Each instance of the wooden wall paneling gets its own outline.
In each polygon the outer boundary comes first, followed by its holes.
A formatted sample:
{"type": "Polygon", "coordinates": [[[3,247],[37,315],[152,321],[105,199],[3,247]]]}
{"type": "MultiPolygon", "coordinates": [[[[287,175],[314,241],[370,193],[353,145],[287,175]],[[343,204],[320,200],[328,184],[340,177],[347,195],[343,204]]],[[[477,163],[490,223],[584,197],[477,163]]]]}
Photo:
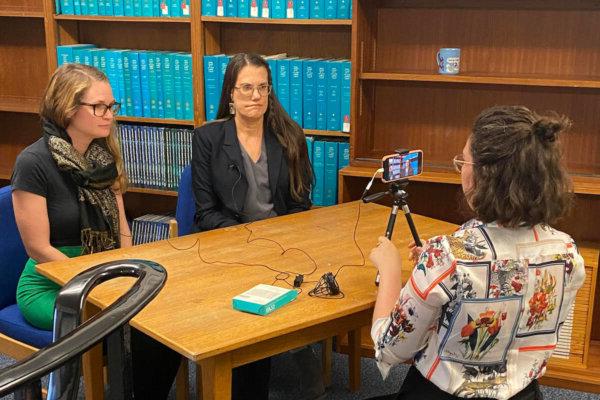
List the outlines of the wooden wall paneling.
{"type": "Polygon", "coordinates": [[[78,23],[79,37],[79,43],[90,43],[95,44],[99,47],[129,49],[191,52],[191,42],[190,27],[186,24],[162,24],[154,22],[130,24],[125,24],[121,22],[97,21],[83,21],[78,23]]]}
{"type": "Polygon", "coordinates": [[[266,55],[285,53],[289,56],[320,58],[344,58],[349,59],[351,54],[350,47],[350,37],[351,31],[348,26],[276,25],[265,25],[258,27],[251,24],[227,24],[227,26],[221,26],[220,51],[227,54],[233,54],[241,52],[254,52],[266,55]]]}
{"type": "Polygon", "coordinates": [[[0,4],[0,13],[6,12],[7,14],[12,12],[15,13],[23,12],[24,13],[39,12],[43,12],[42,0],[3,0],[0,4]]]}
{"type": "Polygon", "coordinates": [[[202,55],[204,54],[204,41],[203,28],[201,18],[201,0],[191,0],[190,7],[193,12],[191,13],[190,30],[190,34],[192,61],[192,75],[194,118],[194,123],[197,127],[205,120],[204,109],[204,84],[202,55]]]}
{"type": "Polygon", "coordinates": [[[55,11],[54,9],[55,5],[53,0],[43,0],[44,16],[45,39],[46,47],[46,57],[47,61],[48,75],[51,75],[57,67],[57,61],[56,46],[59,40],[57,26],[54,16],[55,11]]]}
{"type": "Polygon", "coordinates": [[[148,213],[163,215],[172,214],[176,207],[177,197],[169,196],[153,195],[150,202],[148,195],[143,193],[126,192],[124,196],[125,211],[128,218],[133,219],[145,214],[150,214],[148,213]]]}
{"type": "Polygon", "coordinates": [[[34,18],[0,17],[0,111],[37,112],[41,96],[47,80],[47,67],[43,19],[34,18]]]}
{"type": "Polygon", "coordinates": [[[58,22],[54,20],[57,37],[56,45],[66,45],[82,43],[79,37],[79,21],[63,20],[58,22]]]}
{"type": "Polygon", "coordinates": [[[5,112],[0,112],[0,125],[2,128],[2,133],[0,143],[0,178],[5,179],[9,179],[12,173],[15,161],[18,154],[26,147],[41,137],[41,125],[39,121],[39,116],[34,114],[5,112]]]}

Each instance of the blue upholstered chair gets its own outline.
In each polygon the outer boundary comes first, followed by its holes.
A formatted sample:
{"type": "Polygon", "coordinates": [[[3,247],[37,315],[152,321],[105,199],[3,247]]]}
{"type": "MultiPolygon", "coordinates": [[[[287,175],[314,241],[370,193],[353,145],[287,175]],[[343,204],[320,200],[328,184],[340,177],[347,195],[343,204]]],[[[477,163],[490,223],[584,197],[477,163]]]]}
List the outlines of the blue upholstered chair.
{"type": "Polygon", "coordinates": [[[194,230],[193,226],[194,224],[194,216],[196,211],[195,206],[195,201],[192,189],[192,185],[191,166],[187,165],[183,170],[181,176],[178,193],[178,197],[176,209],[177,231],[178,237],[192,233],[194,230]]]}
{"type": "Polygon", "coordinates": [[[16,303],[16,290],[18,281],[28,257],[22,242],[16,225],[12,203],[11,186],[6,186],[0,189],[0,228],[3,238],[0,244],[0,352],[15,359],[23,358],[52,342],[52,332],[38,329],[32,326],[25,320],[20,312],[16,303]]]}

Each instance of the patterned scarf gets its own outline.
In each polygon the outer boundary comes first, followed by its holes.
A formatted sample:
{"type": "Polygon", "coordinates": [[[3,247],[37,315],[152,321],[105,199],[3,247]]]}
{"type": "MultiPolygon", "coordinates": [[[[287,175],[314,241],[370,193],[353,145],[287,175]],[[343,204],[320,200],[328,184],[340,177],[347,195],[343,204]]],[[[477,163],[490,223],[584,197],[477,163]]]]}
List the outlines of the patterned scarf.
{"type": "Polygon", "coordinates": [[[84,156],[75,150],[66,131],[49,121],[44,121],[43,128],[45,141],[51,154],[59,169],[68,173],[71,178],[78,188],[78,196],[83,254],[95,253],[120,247],[119,226],[119,214],[115,195],[111,188],[118,174],[112,154],[106,149],[95,142],[91,143],[84,156]]]}

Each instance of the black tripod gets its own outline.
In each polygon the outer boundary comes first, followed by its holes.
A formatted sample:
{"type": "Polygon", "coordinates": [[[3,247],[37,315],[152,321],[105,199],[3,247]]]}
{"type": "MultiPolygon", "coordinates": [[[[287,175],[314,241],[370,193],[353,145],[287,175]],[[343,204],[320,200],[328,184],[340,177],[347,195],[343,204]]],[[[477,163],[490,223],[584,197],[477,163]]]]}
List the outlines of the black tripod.
{"type": "MultiPolygon", "coordinates": [[[[392,235],[397,215],[400,208],[402,208],[415,243],[418,247],[422,247],[422,244],[418,236],[411,214],[410,210],[406,201],[408,194],[405,190],[409,182],[408,179],[404,179],[390,183],[388,191],[376,193],[363,197],[362,199],[364,203],[374,202],[375,201],[386,195],[390,195],[393,200],[392,208],[390,214],[385,234],[386,237],[391,240],[392,235]]],[[[375,282],[377,286],[379,283],[379,273],[378,273],[375,282]]]]}

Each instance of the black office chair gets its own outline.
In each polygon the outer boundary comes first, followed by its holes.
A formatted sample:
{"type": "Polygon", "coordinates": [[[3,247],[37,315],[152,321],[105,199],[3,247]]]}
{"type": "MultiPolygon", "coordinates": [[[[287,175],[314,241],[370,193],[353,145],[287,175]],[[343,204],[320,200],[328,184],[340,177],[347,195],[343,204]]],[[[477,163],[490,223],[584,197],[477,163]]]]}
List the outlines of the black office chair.
{"type": "Polygon", "coordinates": [[[40,378],[51,372],[47,396],[47,400],[75,400],[78,395],[81,360],[81,354],[106,338],[107,342],[107,357],[108,383],[106,397],[112,400],[132,399],[131,368],[131,359],[125,344],[125,329],[127,322],[148,304],[163,287],[167,277],[165,269],[159,264],[144,260],[118,260],[96,266],[77,275],[62,288],[56,300],[54,331],[55,341],[50,345],[0,372],[0,397],[14,392],[15,400],[33,400],[42,399],[40,378]],[[90,319],[80,325],[82,309],[87,295],[96,286],[110,279],[125,276],[138,278],[131,288],[111,305],[90,319]]]}

